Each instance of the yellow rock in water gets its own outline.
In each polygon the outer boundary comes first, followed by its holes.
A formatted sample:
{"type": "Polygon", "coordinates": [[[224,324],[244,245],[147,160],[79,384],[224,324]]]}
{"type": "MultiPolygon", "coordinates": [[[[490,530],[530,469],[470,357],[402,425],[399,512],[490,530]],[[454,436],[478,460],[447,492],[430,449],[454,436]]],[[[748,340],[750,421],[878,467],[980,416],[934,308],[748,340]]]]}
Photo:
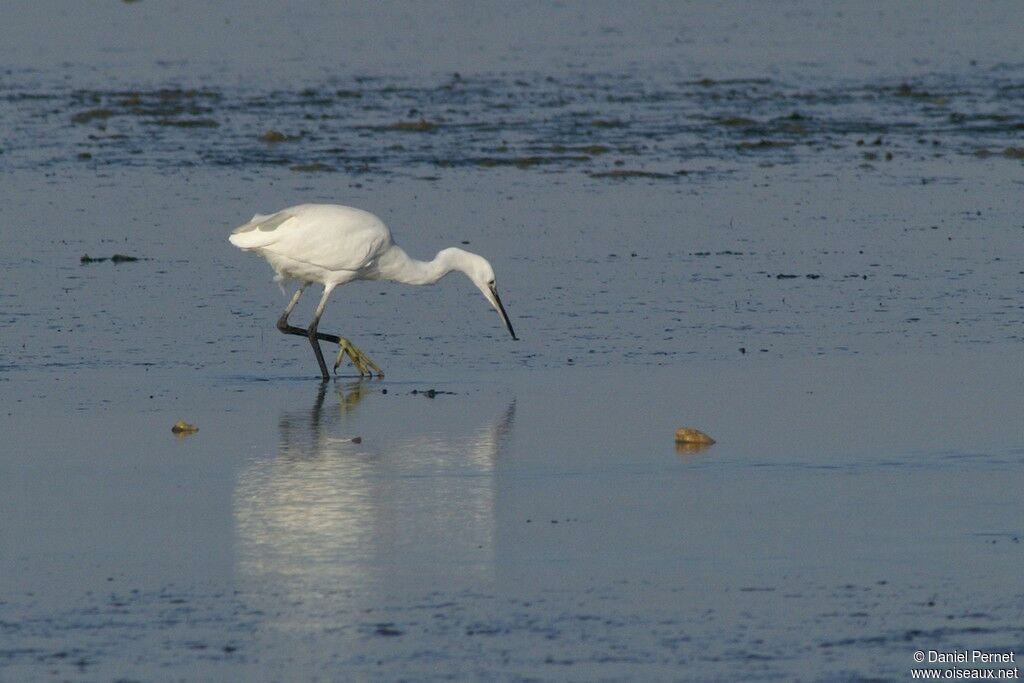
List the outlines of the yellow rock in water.
{"type": "Polygon", "coordinates": [[[675,439],[677,443],[711,445],[716,441],[706,434],[698,430],[684,427],[676,430],[675,439]]]}
{"type": "Polygon", "coordinates": [[[198,427],[183,421],[179,420],[174,425],[171,430],[174,434],[191,434],[198,431],[198,427]]]}

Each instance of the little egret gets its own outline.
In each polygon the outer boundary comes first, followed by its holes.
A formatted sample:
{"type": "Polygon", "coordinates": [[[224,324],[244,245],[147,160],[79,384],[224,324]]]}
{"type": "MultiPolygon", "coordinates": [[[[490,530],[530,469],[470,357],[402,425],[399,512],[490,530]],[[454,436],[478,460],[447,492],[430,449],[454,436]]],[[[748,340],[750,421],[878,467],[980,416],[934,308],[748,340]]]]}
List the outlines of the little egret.
{"type": "Polygon", "coordinates": [[[415,285],[433,284],[452,271],[465,273],[500,315],[513,339],[516,335],[497,293],[494,270],[485,258],[458,248],[442,249],[431,262],[412,259],[394,242],[389,229],[378,217],[366,211],[342,205],[306,204],[284,209],[269,215],[255,215],[251,221],[235,229],[229,237],[231,243],[245,251],[253,251],[265,258],[275,270],[277,282],[296,280],[300,285],[276,324],[282,333],[308,336],[324,381],[330,378],[318,340],[338,343],[339,350],[334,366],[335,372],[347,354],[361,375],[384,374],[373,361],[344,337],[318,332],[318,325],[330,294],[336,286],[356,280],[388,280],[415,285]],[[309,327],[304,329],[290,325],[287,319],[307,286],[318,282],[325,288],[309,327]]]}

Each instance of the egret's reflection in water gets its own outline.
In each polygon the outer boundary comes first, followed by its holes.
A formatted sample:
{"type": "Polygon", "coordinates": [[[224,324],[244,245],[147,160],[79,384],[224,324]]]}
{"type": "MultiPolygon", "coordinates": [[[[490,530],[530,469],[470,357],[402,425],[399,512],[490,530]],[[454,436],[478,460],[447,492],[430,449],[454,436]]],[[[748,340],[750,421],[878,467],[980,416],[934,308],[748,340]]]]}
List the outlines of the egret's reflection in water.
{"type": "Polygon", "coordinates": [[[310,411],[284,412],[279,419],[280,442],[276,454],[255,458],[240,471],[234,499],[239,580],[288,610],[275,609],[278,626],[309,626],[349,609],[366,608],[383,595],[406,588],[411,580],[429,587],[431,578],[457,573],[461,581],[476,578],[486,583],[494,570],[494,475],[496,458],[514,423],[515,400],[492,421],[475,428],[465,424],[464,405],[387,397],[372,383],[357,382],[338,388],[322,386],[310,411]],[[357,429],[373,431],[356,444],[357,429]]]}

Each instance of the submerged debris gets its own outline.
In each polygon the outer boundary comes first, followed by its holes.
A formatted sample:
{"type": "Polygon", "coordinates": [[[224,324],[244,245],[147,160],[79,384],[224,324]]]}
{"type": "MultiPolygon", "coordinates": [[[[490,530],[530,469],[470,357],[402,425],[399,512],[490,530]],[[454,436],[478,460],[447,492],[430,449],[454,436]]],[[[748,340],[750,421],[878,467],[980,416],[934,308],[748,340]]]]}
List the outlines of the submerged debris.
{"type": "Polygon", "coordinates": [[[142,260],[138,257],[121,254],[115,254],[110,257],[91,257],[86,254],[80,257],[80,264],[88,264],[109,261],[116,264],[128,262],[134,262],[142,260]]]}
{"type": "Polygon", "coordinates": [[[378,636],[392,637],[404,635],[405,632],[395,627],[393,623],[383,623],[377,625],[373,633],[378,636]]]}
{"type": "Polygon", "coordinates": [[[184,435],[193,434],[199,431],[199,428],[196,426],[181,420],[178,420],[173,426],[171,430],[173,434],[184,435]]]}
{"type": "Polygon", "coordinates": [[[413,395],[423,395],[429,398],[433,398],[438,395],[455,395],[455,392],[446,391],[440,390],[430,389],[423,391],[413,389],[410,393],[413,395]]]}

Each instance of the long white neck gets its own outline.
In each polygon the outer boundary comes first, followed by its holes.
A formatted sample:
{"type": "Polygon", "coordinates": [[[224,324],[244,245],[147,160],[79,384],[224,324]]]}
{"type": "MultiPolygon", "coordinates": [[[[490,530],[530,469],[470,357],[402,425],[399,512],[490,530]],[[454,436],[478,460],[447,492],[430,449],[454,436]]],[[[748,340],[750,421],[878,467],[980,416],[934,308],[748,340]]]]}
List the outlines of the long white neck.
{"type": "Polygon", "coordinates": [[[455,270],[463,271],[462,264],[462,256],[468,253],[456,248],[442,250],[432,261],[423,261],[411,258],[398,245],[392,245],[378,260],[378,271],[381,278],[411,285],[421,285],[434,284],[449,273],[455,270]]]}

